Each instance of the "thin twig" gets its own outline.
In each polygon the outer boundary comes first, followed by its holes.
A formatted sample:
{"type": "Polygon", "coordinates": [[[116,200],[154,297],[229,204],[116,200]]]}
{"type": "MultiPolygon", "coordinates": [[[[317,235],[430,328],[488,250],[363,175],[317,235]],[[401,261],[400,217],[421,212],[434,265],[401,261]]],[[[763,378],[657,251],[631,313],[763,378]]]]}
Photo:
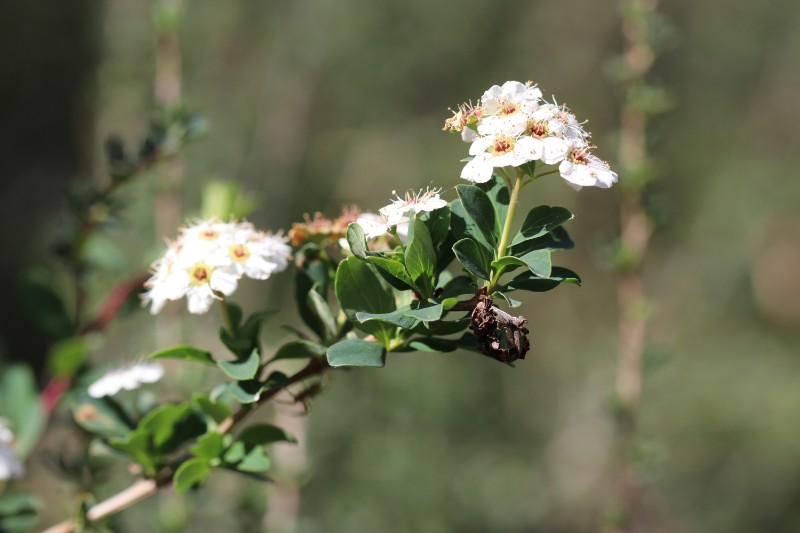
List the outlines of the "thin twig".
{"type": "MultiPolygon", "coordinates": [[[[644,183],[636,182],[623,188],[620,209],[620,248],[627,264],[622,265],[617,285],[619,307],[618,358],[615,386],[617,410],[617,441],[616,495],[618,510],[618,521],[613,531],[627,533],[632,531],[639,504],[642,485],[635,459],[638,420],[643,386],[643,357],[645,348],[647,317],[644,310],[646,298],[643,276],[643,263],[652,230],[650,220],[643,205],[644,183]]],[[[619,159],[621,171],[633,173],[642,169],[648,160],[646,132],[647,113],[634,102],[635,93],[640,90],[653,63],[654,52],[647,38],[647,25],[657,6],[657,0],[626,0],[622,29],[624,40],[623,58],[627,79],[625,100],[621,113],[619,159]]]]}
{"type": "MultiPolygon", "coordinates": [[[[140,479],[124,490],[91,507],[86,514],[84,523],[93,523],[112,516],[153,495],[161,488],[172,485],[174,470],[169,470],[153,479],[140,479]]],[[[312,359],[306,367],[289,377],[284,386],[268,388],[262,394],[255,406],[244,406],[233,415],[222,421],[216,429],[217,433],[224,434],[229,433],[251,413],[291,385],[323,372],[329,368],[326,359],[312,359]]],[[[74,519],[69,519],[48,528],[42,533],[71,533],[78,530],[79,524],[74,519]]]]}

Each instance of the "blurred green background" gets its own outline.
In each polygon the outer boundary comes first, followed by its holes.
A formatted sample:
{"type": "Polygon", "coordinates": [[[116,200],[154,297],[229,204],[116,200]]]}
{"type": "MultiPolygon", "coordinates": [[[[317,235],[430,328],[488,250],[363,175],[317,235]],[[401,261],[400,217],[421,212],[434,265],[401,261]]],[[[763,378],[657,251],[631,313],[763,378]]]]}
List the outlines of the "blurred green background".
{"type": "MultiPolygon", "coordinates": [[[[788,1],[673,0],[660,7],[672,27],[671,50],[657,61],[653,75],[666,87],[674,107],[651,124],[651,148],[661,176],[651,200],[661,219],[647,260],[646,281],[652,302],[642,427],[651,468],[638,527],[643,532],[792,532],[800,530],[800,133],[800,66],[800,4],[788,1]]],[[[618,2],[608,0],[508,1],[187,0],[182,29],[184,99],[209,117],[210,135],[187,150],[183,198],[185,215],[199,212],[202,186],[214,178],[235,179],[260,202],[251,219],[263,228],[287,228],[309,210],[335,215],[343,202],[374,210],[387,202],[392,189],[455,186],[467,145],[439,130],[449,108],[506,79],[532,80],[589,122],[600,157],[614,161],[620,97],[606,72],[622,45],[618,2]]],[[[607,249],[618,228],[618,189],[573,191],[555,176],[523,191],[523,205],[558,204],[577,214],[568,227],[578,248],[558,255],[557,263],[580,272],[585,284],[527,298],[523,309],[532,329],[532,353],[514,369],[472,354],[392,356],[384,370],[339,371],[305,419],[293,407],[278,415],[305,432],[307,459],[287,457],[283,476],[300,484],[296,531],[481,531],[599,532],[609,503],[613,424],[609,411],[616,352],[616,277],[607,264],[607,249]]],[[[17,284],[30,265],[46,260],[65,213],[64,193],[72,182],[104,179],[103,140],[114,132],[132,143],[143,134],[153,103],[154,46],[152,1],[10,2],[0,21],[0,215],[4,290],[0,358],[41,364],[45,348],[20,312],[17,284]]],[[[266,487],[220,474],[206,488],[184,499],[168,493],[120,515],[112,529],[123,531],[257,531],[265,529],[266,487]]],[[[94,282],[106,288],[114,276],[139,272],[158,252],[162,237],[153,230],[152,196],[160,187],[157,172],[127,189],[129,226],[112,233],[102,247],[111,274],[94,282]]],[[[99,362],[134,357],[155,348],[154,319],[143,312],[120,321],[94,357],[99,362]]],[[[70,486],[57,480],[36,455],[28,487],[47,497],[42,526],[68,515],[73,499],[70,486]]],[[[287,309],[286,322],[297,320],[285,278],[241,292],[244,305],[287,309]]],[[[206,332],[218,316],[184,319],[182,329],[194,342],[215,342],[206,332]]],[[[189,392],[204,378],[190,373],[160,388],[168,398],[189,392]]],[[[62,419],[41,448],[57,448],[70,423],[62,419]]],[[[131,478],[120,474],[102,489],[109,493],[131,478]]],[[[282,501],[281,482],[269,492],[277,510],[282,501]]],[[[288,336],[273,326],[268,342],[288,336]]]]}

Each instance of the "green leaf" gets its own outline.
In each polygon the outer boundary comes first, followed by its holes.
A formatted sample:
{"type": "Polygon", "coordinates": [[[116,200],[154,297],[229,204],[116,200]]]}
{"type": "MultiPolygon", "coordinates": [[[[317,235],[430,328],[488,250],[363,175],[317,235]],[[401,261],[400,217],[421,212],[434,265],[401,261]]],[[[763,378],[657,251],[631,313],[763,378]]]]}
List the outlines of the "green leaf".
{"type": "Polygon", "coordinates": [[[221,456],[225,449],[222,435],[214,431],[213,431],[200,437],[195,445],[190,448],[191,453],[198,457],[202,457],[208,459],[214,459],[221,456]]]}
{"type": "Polygon", "coordinates": [[[254,447],[258,445],[266,445],[277,442],[281,442],[296,443],[297,441],[293,436],[284,430],[276,426],[268,424],[256,424],[246,428],[237,436],[237,440],[243,442],[247,448],[254,447]]]}
{"type": "Polygon", "coordinates": [[[550,277],[560,279],[566,283],[571,283],[580,286],[582,281],[578,274],[571,270],[564,267],[553,267],[550,277]]]}
{"type": "Polygon", "coordinates": [[[356,318],[356,312],[364,312],[376,314],[387,313],[395,310],[394,296],[391,289],[380,277],[370,264],[351,256],[341,262],[337,270],[335,282],[335,292],[341,307],[349,319],[358,328],[367,333],[375,336],[384,346],[388,346],[393,336],[395,328],[385,323],[374,321],[359,323],[356,318]]]}
{"type": "Polygon", "coordinates": [[[73,337],[65,339],[55,344],[50,350],[47,357],[47,366],[48,370],[52,375],[62,377],[70,377],[76,374],[88,359],[89,353],[89,349],[88,340],[86,336],[80,337],[73,337]]]}
{"type": "Polygon", "coordinates": [[[526,240],[510,247],[508,254],[519,257],[534,250],[547,249],[552,251],[557,250],[570,249],[574,247],[574,244],[566,231],[563,227],[557,227],[548,233],[540,237],[526,240]]]}
{"type": "Polygon", "coordinates": [[[346,235],[347,241],[353,255],[362,259],[366,257],[366,253],[368,250],[367,242],[364,230],[358,223],[352,223],[347,226],[346,235]]]}
{"type": "Polygon", "coordinates": [[[385,364],[386,351],[384,347],[377,343],[354,338],[350,338],[333,345],[328,349],[327,354],[328,363],[333,367],[351,366],[362,367],[383,367],[385,364]]]}
{"type": "Polygon", "coordinates": [[[32,530],[38,519],[38,514],[42,506],[40,500],[35,496],[31,494],[20,492],[14,492],[0,494],[0,530],[4,533],[19,533],[32,530]]]}
{"type": "Polygon", "coordinates": [[[336,336],[338,328],[335,319],[328,303],[324,297],[316,290],[310,290],[307,295],[309,308],[313,311],[322,326],[323,340],[327,342],[336,336]]]}
{"type": "Polygon", "coordinates": [[[434,249],[438,251],[442,249],[442,246],[445,242],[448,236],[450,225],[450,220],[451,214],[449,206],[445,206],[441,208],[421,214],[419,218],[425,223],[429,231],[431,239],[434,249]]]}
{"type": "Polygon", "coordinates": [[[225,419],[232,415],[231,409],[223,403],[211,399],[207,393],[196,393],[192,395],[192,407],[217,424],[221,423],[225,419]]]}
{"type": "Polygon", "coordinates": [[[260,361],[260,357],[257,350],[253,350],[247,358],[243,358],[232,361],[217,361],[217,366],[230,378],[237,381],[249,380],[254,378],[258,371],[260,361]]]}
{"type": "Polygon", "coordinates": [[[231,334],[225,327],[221,327],[219,333],[219,337],[221,341],[232,353],[241,358],[250,354],[254,350],[253,340],[245,337],[231,334]]]}
{"type": "Polygon", "coordinates": [[[405,267],[424,298],[431,297],[437,257],[428,229],[416,215],[410,222],[409,231],[409,242],[405,250],[405,267]]]}
{"type": "Polygon", "coordinates": [[[475,295],[478,290],[472,279],[466,276],[458,276],[449,281],[443,288],[442,292],[439,296],[439,298],[447,298],[465,295],[475,295]]]}
{"type": "Polygon", "coordinates": [[[226,463],[237,470],[244,472],[264,472],[270,468],[271,462],[265,450],[265,446],[277,442],[285,442],[296,443],[296,439],[282,429],[268,424],[259,424],[245,429],[237,436],[235,441],[222,457],[226,463]]]}
{"type": "Polygon", "coordinates": [[[186,461],[179,466],[175,473],[173,483],[176,491],[180,494],[184,493],[190,489],[201,484],[207,477],[210,473],[212,468],[210,462],[207,458],[196,457],[186,461]]]}
{"type": "Polygon", "coordinates": [[[401,259],[390,258],[378,256],[368,256],[367,260],[376,267],[379,273],[387,275],[400,283],[393,283],[391,279],[386,279],[390,284],[399,290],[417,289],[413,280],[406,269],[405,265],[401,259]]]}
{"type": "Polygon", "coordinates": [[[271,467],[271,461],[262,446],[257,446],[248,451],[242,460],[236,464],[235,468],[240,471],[245,472],[263,472],[269,470],[271,467]]]}
{"type": "Polygon", "coordinates": [[[245,456],[247,452],[244,443],[237,441],[232,444],[226,451],[223,457],[223,462],[233,465],[240,462],[245,456]]]}
{"type": "Polygon", "coordinates": [[[534,274],[543,277],[550,277],[552,268],[551,254],[550,250],[544,249],[532,251],[520,257],[520,258],[534,274]]]}
{"type": "Polygon", "coordinates": [[[510,202],[510,192],[505,180],[497,174],[493,174],[492,179],[485,183],[475,185],[483,190],[492,201],[494,206],[499,223],[499,227],[502,227],[502,223],[506,218],[508,209],[510,202]]]}
{"type": "Polygon", "coordinates": [[[28,366],[21,364],[16,364],[0,370],[0,417],[5,418],[11,422],[16,438],[15,447],[19,458],[25,458],[32,452],[45,428],[47,418],[39,398],[39,393],[33,373],[28,366]]]}
{"type": "Polygon", "coordinates": [[[498,242],[500,225],[493,205],[491,200],[485,192],[478,187],[473,185],[458,185],[456,189],[466,214],[474,223],[491,246],[493,248],[498,242]]]}
{"type": "Polygon", "coordinates": [[[226,305],[228,309],[228,314],[232,323],[234,328],[238,330],[239,326],[240,327],[243,316],[242,310],[240,306],[234,303],[226,301],[226,305]]]}
{"type": "Polygon", "coordinates": [[[251,380],[247,381],[236,381],[219,385],[212,391],[211,399],[232,400],[242,404],[246,404],[253,403],[259,400],[261,393],[264,388],[263,384],[256,380],[251,380]]]}
{"type": "Polygon", "coordinates": [[[440,336],[453,334],[461,332],[469,326],[471,318],[467,317],[454,321],[442,321],[428,322],[415,329],[414,331],[426,335],[433,335],[440,336]]]}
{"type": "Polygon", "coordinates": [[[180,345],[169,348],[152,353],[149,357],[151,359],[177,359],[202,363],[212,365],[214,365],[216,362],[209,351],[188,345],[180,345]]]}
{"type": "Polygon", "coordinates": [[[416,320],[405,313],[410,310],[410,306],[407,305],[389,313],[376,314],[360,312],[356,313],[356,319],[362,323],[373,320],[389,323],[404,329],[408,329],[412,327],[416,324],[416,320]]]}
{"type": "Polygon", "coordinates": [[[264,389],[269,388],[283,388],[287,387],[290,383],[289,377],[282,372],[278,371],[272,371],[268,376],[263,385],[264,389]]]}
{"type": "Polygon", "coordinates": [[[494,245],[485,237],[483,233],[477,225],[468,215],[460,199],[450,203],[451,215],[451,229],[456,241],[465,238],[469,238],[475,241],[487,250],[494,249],[494,245]]]}
{"type": "Polygon", "coordinates": [[[563,207],[554,207],[543,205],[534,208],[529,212],[520,230],[513,239],[511,244],[514,245],[523,241],[540,237],[573,218],[572,213],[563,207]]]}
{"type": "Polygon", "coordinates": [[[429,352],[451,352],[460,347],[457,340],[428,337],[430,338],[416,338],[409,341],[406,346],[416,351],[429,352]]]}
{"type": "Polygon", "coordinates": [[[93,398],[87,395],[81,395],[76,400],[72,408],[73,417],[77,424],[90,433],[97,434],[108,437],[124,437],[132,430],[133,426],[127,414],[117,402],[110,398],[93,398]]]}
{"type": "Polygon", "coordinates": [[[486,280],[490,280],[490,259],[480,245],[468,238],[456,242],[453,246],[453,250],[457,259],[467,271],[480,278],[486,280]]]}
{"type": "Polygon", "coordinates": [[[181,403],[177,404],[162,404],[150,411],[139,423],[137,430],[143,430],[150,434],[152,444],[159,453],[165,454],[175,450],[187,441],[195,438],[204,433],[206,429],[205,423],[199,419],[188,403],[181,403]]]}
{"type": "Polygon", "coordinates": [[[496,272],[498,277],[507,271],[511,271],[519,267],[523,267],[527,268],[527,264],[521,259],[511,256],[504,256],[492,262],[491,265],[492,269],[496,272]]]}
{"type": "Polygon", "coordinates": [[[493,299],[499,297],[506,301],[510,308],[516,308],[521,306],[522,302],[511,298],[505,294],[499,291],[495,291],[492,295],[493,299]]]}
{"type": "Polygon", "coordinates": [[[553,267],[550,277],[540,277],[531,272],[526,272],[515,277],[499,289],[504,292],[510,290],[524,290],[534,292],[543,292],[548,291],[556,287],[563,282],[580,285],[580,278],[573,271],[560,267],[553,267]]]}
{"type": "Polygon", "coordinates": [[[67,307],[62,298],[51,285],[49,281],[40,276],[34,275],[23,281],[21,301],[25,312],[46,335],[56,340],[63,339],[72,336],[75,332],[75,327],[72,319],[67,311],[67,307]]]}
{"type": "Polygon", "coordinates": [[[300,315],[306,325],[322,339],[326,332],[321,320],[316,314],[315,310],[311,307],[308,293],[313,290],[317,292],[324,298],[326,295],[329,282],[329,264],[318,257],[319,250],[317,245],[310,243],[296,253],[296,261],[303,266],[295,270],[295,297],[300,315]]]}
{"type": "Polygon", "coordinates": [[[440,320],[443,312],[443,306],[441,303],[420,301],[415,301],[411,303],[411,309],[405,312],[405,315],[421,321],[435,321],[440,320]]]}
{"type": "Polygon", "coordinates": [[[324,356],[328,347],[315,342],[301,339],[301,340],[292,341],[280,347],[273,357],[269,362],[285,359],[296,359],[315,358],[324,356]]]}
{"type": "Polygon", "coordinates": [[[133,461],[143,467],[147,475],[154,475],[156,468],[156,459],[153,455],[151,450],[149,433],[145,429],[140,429],[130,433],[124,437],[120,437],[110,438],[107,443],[110,448],[125,455],[133,461]]]}
{"type": "Polygon", "coordinates": [[[254,350],[258,348],[260,329],[265,319],[278,311],[271,311],[261,311],[254,313],[248,317],[246,321],[237,329],[233,338],[229,335],[223,335],[221,331],[221,337],[225,343],[235,354],[241,358],[248,356],[254,350]]]}

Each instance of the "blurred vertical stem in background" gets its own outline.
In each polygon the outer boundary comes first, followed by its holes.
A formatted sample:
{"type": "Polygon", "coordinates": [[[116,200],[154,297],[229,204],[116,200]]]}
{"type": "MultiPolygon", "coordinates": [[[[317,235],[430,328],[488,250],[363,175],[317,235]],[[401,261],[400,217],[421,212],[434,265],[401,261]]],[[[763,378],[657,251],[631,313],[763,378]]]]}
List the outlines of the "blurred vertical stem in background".
{"type": "Polygon", "coordinates": [[[621,0],[623,51],[614,71],[622,92],[618,159],[621,178],[620,233],[616,262],[619,274],[617,288],[620,309],[618,338],[619,348],[615,387],[615,398],[617,433],[617,457],[615,473],[616,499],[613,517],[613,531],[630,532],[634,530],[643,482],[638,457],[638,422],[643,386],[643,366],[648,308],[643,278],[643,265],[653,225],[646,208],[646,190],[653,177],[653,166],[648,154],[647,127],[649,116],[665,110],[665,96],[659,88],[647,80],[658,51],[662,25],[657,12],[658,0],[621,0]]]}
{"type": "MultiPolygon", "coordinates": [[[[153,85],[155,104],[160,110],[167,113],[181,104],[182,84],[182,68],[180,40],[179,33],[184,11],[183,0],[156,0],[153,17],[155,34],[155,72],[153,85]]],[[[184,158],[179,154],[159,168],[159,187],[154,206],[154,215],[155,237],[159,243],[166,235],[171,235],[180,226],[182,209],[181,191],[184,169],[184,158]]],[[[158,346],[173,344],[179,341],[181,324],[177,314],[171,313],[168,319],[156,321],[156,342],[158,346]]]]}

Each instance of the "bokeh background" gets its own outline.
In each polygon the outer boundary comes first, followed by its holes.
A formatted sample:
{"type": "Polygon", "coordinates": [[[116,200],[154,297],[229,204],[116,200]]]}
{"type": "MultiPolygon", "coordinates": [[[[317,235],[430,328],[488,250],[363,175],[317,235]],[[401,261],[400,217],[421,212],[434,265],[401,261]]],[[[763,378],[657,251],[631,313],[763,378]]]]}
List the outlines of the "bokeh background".
{"type": "MultiPolygon", "coordinates": [[[[800,66],[800,3],[788,1],[672,0],[659,8],[670,25],[669,49],[656,61],[653,74],[668,91],[672,109],[651,122],[651,150],[661,178],[650,199],[660,220],[645,264],[651,312],[641,430],[651,460],[638,530],[650,532],[792,532],[800,530],[800,134],[800,66]]],[[[558,204],[577,213],[569,228],[577,249],[559,254],[557,263],[580,272],[585,283],[525,299],[534,347],[528,359],[513,369],[470,353],[393,355],[384,370],[339,371],[305,419],[293,407],[277,414],[304,436],[300,453],[286,451],[272,488],[220,474],[205,489],[183,498],[167,493],[124,513],[111,524],[118,531],[266,531],[268,497],[278,511],[297,505],[296,531],[503,531],[600,532],[608,510],[614,425],[609,409],[615,365],[617,313],[614,271],[609,267],[608,248],[618,229],[619,189],[574,191],[556,176],[524,191],[522,205],[558,204]]],[[[456,185],[466,145],[439,130],[448,108],[508,79],[533,80],[590,122],[599,155],[613,162],[621,95],[607,74],[622,45],[619,4],[610,0],[520,1],[188,0],[180,32],[184,100],[208,116],[210,134],[187,149],[182,194],[184,216],[199,212],[203,185],[216,178],[234,179],[260,203],[251,220],[268,229],[286,228],[308,211],[335,214],[344,202],[374,210],[387,202],[391,190],[456,185]]],[[[21,313],[17,284],[32,267],[55,277],[49,248],[65,217],[65,192],[72,183],[106,179],[102,145],[109,133],[133,142],[143,134],[153,105],[154,52],[153,2],[139,0],[9,2],[0,21],[0,231],[3,290],[0,359],[40,365],[47,348],[21,313]]],[[[127,225],[109,234],[101,247],[110,274],[93,282],[100,288],[144,268],[159,250],[152,203],[161,181],[157,170],[127,189],[127,225]]],[[[42,526],[68,515],[74,490],[44,465],[47,449],[70,448],[66,418],[48,436],[31,462],[28,487],[46,496],[42,526]]],[[[145,354],[157,346],[154,319],[142,311],[116,324],[92,357],[98,364],[145,354]]],[[[254,286],[241,297],[246,307],[270,306],[285,310],[281,321],[298,321],[284,279],[254,286]]],[[[161,386],[161,394],[176,398],[203,384],[204,376],[189,372],[161,386]]],[[[185,338],[207,343],[217,316],[181,320],[185,338]]],[[[101,497],[131,479],[121,472],[101,487],[101,497]]],[[[273,343],[287,336],[275,323],[264,338],[273,343]]]]}

